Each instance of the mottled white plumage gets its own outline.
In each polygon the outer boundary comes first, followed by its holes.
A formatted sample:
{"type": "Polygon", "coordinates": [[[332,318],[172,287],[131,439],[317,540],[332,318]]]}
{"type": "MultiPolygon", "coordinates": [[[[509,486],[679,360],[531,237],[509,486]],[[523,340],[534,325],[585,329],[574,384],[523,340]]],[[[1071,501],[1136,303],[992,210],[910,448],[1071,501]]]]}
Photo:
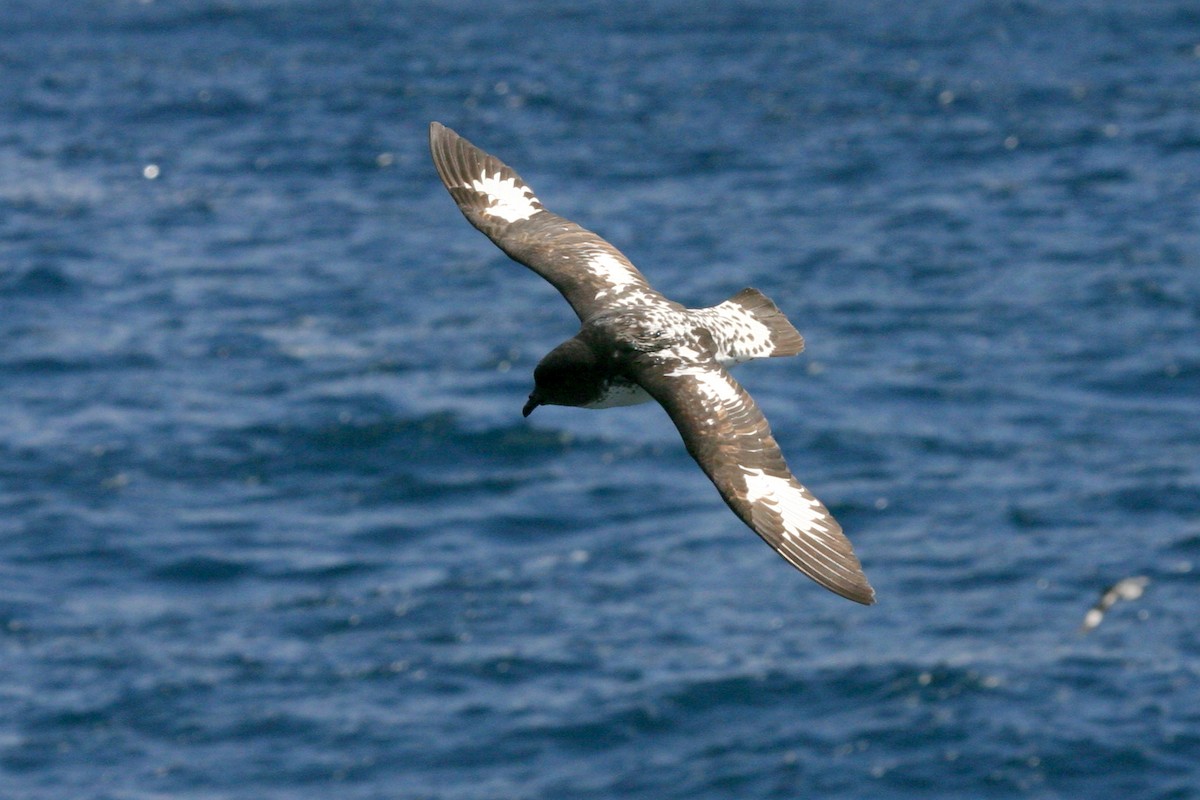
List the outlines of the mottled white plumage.
{"type": "Polygon", "coordinates": [[[712,308],[693,310],[688,312],[695,321],[707,328],[713,337],[718,362],[727,367],[755,359],[772,357],[776,346],[771,328],[734,301],[727,301],[712,308]]]}
{"type": "Polygon", "coordinates": [[[563,294],[581,321],[580,332],[543,357],[535,372],[535,387],[523,412],[527,415],[540,404],[603,408],[655,400],[663,406],[678,429],[688,451],[712,481],[730,508],[790,563],[831,590],[860,603],[874,603],[874,594],[846,536],[825,507],[791,473],[760,409],[725,368],[753,359],[793,355],[804,349],[803,339],[776,306],[756,289],[746,289],[715,307],[690,310],[658,293],[620,251],[594,233],[548,211],[513,170],[436,122],[430,128],[431,151],[440,177],[466,218],[506,253],[547,280],[563,294]]]}

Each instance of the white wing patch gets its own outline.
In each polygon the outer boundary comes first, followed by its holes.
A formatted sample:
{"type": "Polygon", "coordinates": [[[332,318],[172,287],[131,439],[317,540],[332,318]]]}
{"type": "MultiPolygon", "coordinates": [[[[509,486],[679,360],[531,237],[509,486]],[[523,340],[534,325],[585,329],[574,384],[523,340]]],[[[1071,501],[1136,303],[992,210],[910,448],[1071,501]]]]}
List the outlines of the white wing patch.
{"type": "MultiPolygon", "coordinates": [[[[691,366],[681,366],[666,374],[667,377],[689,376],[696,380],[700,392],[714,405],[726,405],[741,404],[741,398],[736,388],[719,371],[702,366],[691,366]]],[[[670,358],[691,361],[704,355],[698,350],[682,345],[664,352],[670,358]]]]}
{"type": "Polygon", "coordinates": [[[641,282],[628,266],[610,253],[599,251],[588,253],[586,260],[586,267],[591,274],[608,284],[605,288],[599,291],[596,296],[597,300],[604,299],[629,288],[639,286],[641,282]]]}
{"type": "MultiPolygon", "coordinates": [[[[794,539],[802,536],[811,539],[819,539],[821,533],[833,532],[835,528],[830,517],[818,499],[792,479],[768,474],[762,469],[740,466],[746,486],[746,500],[755,505],[762,504],[782,519],[785,538],[794,539]]],[[[742,396],[723,371],[696,366],[682,366],[666,374],[670,377],[687,376],[695,380],[697,389],[712,408],[722,407],[730,408],[742,405],[742,396]]],[[[709,426],[716,424],[715,414],[704,421],[709,426]]]]}
{"type": "MultiPolygon", "coordinates": [[[[703,420],[704,426],[710,429],[718,423],[717,409],[721,407],[728,408],[741,405],[743,401],[737,389],[721,371],[699,366],[682,366],[666,374],[669,377],[689,376],[695,380],[696,388],[705,398],[705,406],[711,411],[703,420]]],[[[685,346],[679,346],[667,352],[671,358],[678,358],[688,362],[703,356],[699,351],[685,346]]]]}
{"type": "Polygon", "coordinates": [[[502,178],[498,172],[495,176],[485,174],[480,178],[472,181],[470,188],[488,197],[491,202],[483,211],[487,215],[498,218],[510,223],[527,219],[540,210],[540,203],[529,188],[520,183],[514,178],[502,178]]]}
{"type": "MultiPolygon", "coordinates": [[[[840,528],[814,496],[800,485],[786,479],[770,475],[759,469],[743,468],[747,490],[747,499],[752,505],[752,515],[756,520],[763,512],[778,516],[782,523],[782,540],[778,544],[780,552],[800,563],[805,563],[831,574],[839,574],[851,580],[857,579],[862,572],[852,556],[848,557],[839,545],[845,540],[840,528]]],[[[828,587],[827,579],[817,579],[828,587]]]]}
{"type": "Polygon", "coordinates": [[[801,536],[810,537],[812,528],[827,528],[828,515],[818,500],[810,494],[796,487],[792,482],[784,478],[769,475],[760,469],[744,468],[747,500],[752,503],[764,503],[779,514],[783,521],[785,537],[791,539],[801,536]]]}

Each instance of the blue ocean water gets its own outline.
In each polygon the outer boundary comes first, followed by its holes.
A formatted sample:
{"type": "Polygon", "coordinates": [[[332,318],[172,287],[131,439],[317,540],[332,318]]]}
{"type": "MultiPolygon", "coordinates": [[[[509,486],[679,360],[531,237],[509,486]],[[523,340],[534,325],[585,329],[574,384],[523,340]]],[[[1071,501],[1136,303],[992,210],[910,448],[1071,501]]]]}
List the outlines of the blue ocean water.
{"type": "Polygon", "coordinates": [[[1200,521],[1200,13],[1190,2],[750,2],[405,3],[376,0],[6,0],[0,47],[0,798],[39,798],[961,798],[1200,797],[1200,637],[1196,626],[1200,521]],[[792,570],[728,512],[658,408],[521,410],[537,358],[574,331],[574,316],[552,289],[506,258],[462,219],[429,164],[425,127],[437,118],[516,167],[551,208],[606,235],[667,295],[693,306],[712,305],[750,284],[771,295],[808,339],[805,355],[740,368],[796,471],[843,522],[880,597],[870,609],[834,597],[792,570]],[[1092,634],[1077,629],[1104,587],[1131,574],[1151,578],[1144,597],[1115,605],[1092,634]]]}

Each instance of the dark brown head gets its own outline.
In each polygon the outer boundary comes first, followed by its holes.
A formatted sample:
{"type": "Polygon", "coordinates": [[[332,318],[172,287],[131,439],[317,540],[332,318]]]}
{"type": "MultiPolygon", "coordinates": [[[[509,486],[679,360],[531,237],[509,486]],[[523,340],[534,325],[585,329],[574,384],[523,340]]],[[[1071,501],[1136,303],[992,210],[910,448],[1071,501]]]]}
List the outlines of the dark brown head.
{"type": "Polygon", "coordinates": [[[577,338],[573,338],[557,346],[541,360],[534,371],[535,387],[521,412],[527,417],[538,405],[582,406],[597,399],[601,393],[602,381],[595,355],[589,347],[577,338]]]}

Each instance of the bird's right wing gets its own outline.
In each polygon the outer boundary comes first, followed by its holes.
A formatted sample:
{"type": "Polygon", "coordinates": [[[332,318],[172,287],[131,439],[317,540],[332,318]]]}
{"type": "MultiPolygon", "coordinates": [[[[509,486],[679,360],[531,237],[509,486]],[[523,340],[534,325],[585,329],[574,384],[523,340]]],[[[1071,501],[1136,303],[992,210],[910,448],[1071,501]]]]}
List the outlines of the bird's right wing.
{"type": "Polygon", "coordinates": [[[787,561],[827,589],[859,603],[872,604],[876,598],[848,539],[824,505],[792,475],[760,409],[746,390],[711,357],[676,357],[666,351],[641,358],[634,374],[637,380],[666,410],[679,431],[690,454],[709,477],[731,509],[787,561]]]}
{"type": "Polygon", "coordinates": [[[603,312],[630,306],[661,305],[676,309],[683,308],[661,296],[619,250],[596,234],[545,209],[532,190],[511,168],[439,123],[430,124],[430,148],[439,176],[466,218],[513,259],[533,270],[557,288],[583,321],[603,312]]]}

